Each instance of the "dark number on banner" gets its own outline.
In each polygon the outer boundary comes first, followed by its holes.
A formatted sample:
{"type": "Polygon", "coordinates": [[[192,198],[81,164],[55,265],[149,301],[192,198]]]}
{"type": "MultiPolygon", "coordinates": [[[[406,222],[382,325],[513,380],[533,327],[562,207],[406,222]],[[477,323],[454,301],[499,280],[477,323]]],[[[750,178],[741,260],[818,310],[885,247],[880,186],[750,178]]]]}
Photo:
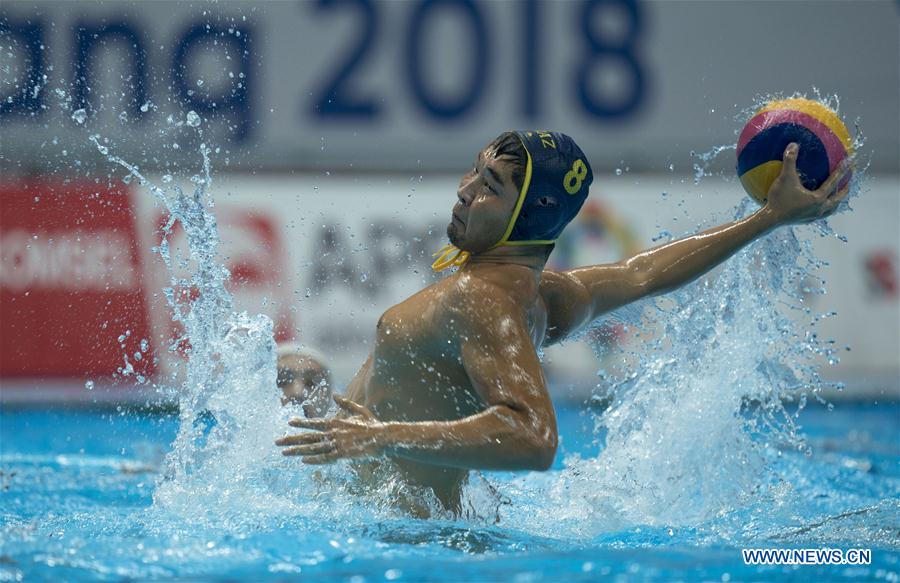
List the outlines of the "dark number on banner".
{"type": "Polygon", "coordinates": [[[408,29],[406,51],[408,78],[413,94],[426,111],[436,118],[451,119],[464,113],[480,100],[488,71],[489,38],[482,14],[471,0],[425,0],[414,9],[408,29]],[[427,86],[425,71],[429,69],[428,64],[424,62],[426,53],[424,43],[428,41],[429,23],[442,16],[446,18],[454,14],[460,15],[468,26],[464,29],[470,34],[467,40],[474,51],[466,69],[472,72],[467,83],[462,83],[463,90],[459,96],[441,96],[427,86]]]}
{"type": "Polygon", "coordinates": [[[322,117],[360,117],[365,118],[374,117],[380,112],[375,98],[356,94],[348,87],[352,74],[364,61],[368,51],[374,46],[379,24],[379,16],[375,5],[369,0],[318,0],[317,12],[329,11],[343,7],[360,15],[361,24],[356,42],[345,55],[336,68],[334,74],[328,77],[322,90],[317,92],[320,96],[316,104],[316,113],[322,117]]]}
{"type": "Polygon", "coordinates": [[[578,95],[585,111],[596,117],[605,118],[621,117],[636,109],[644,95],[644,81],[642,69],[635,53],[635,44],[640,35],[642,21],[636,0],[590,0],[585,2],[580,22],[584,40],[587,46],[587,51],[578,67],[577,80],[578,95]],[[601,91],[592,90],[592,80],[597,77],[598,70],[605,65],[619,68],[629,81],[618,84],[626,89],[610,96],[611,90],[601,91]],[[599,14],[604,10],[619,11],[628,22],[626,30],[619,38],[614,40],[605,38],[597,28],[599,14]]]}
{"type": "MultiPolygon", "coordinates": [[[[489,87],[490,69],[497,64],[495,55],[518,55],[521,64],[520,113],[529,119],[542,114],[542,79],[555,72],[543,70],[543,55],[566,44],[544,42],[541,29],[543,3],[539,0],[524,0],[516,5],[521,15],[521,48],[501,51],[491,46],[493,37],[483,13],[485,7],[472,0],[419,0],[408,4],[411,8],[405,31],[405,82],[414,102],[435,121],[457,119],[476,109],[489,87]],[[427,74],[431,69],[428,62],[429,27],[440,18],[454,18],[459,25],[459,46],[471,48],[466,78],[458,84],[461,89],[448,96],[429,84],[427,74]]],[[[583,47],[574,75],[564,79],[552,78],[551,82],[569,90],[582,111],[590,117],[605,119],[623,118],[635,112],[645,97],[645,80],[637,49],[642,29],[642,16],[637,0],[587,0],[564,4],[577,9],[573,13],[578,20],[570,45],[583,47]],[[611,36],[597,22],[603,18],[605,9],[625,16],[624,30],[615,30],[611,36]],[[623,72],[612,85],[600,83],[606,73],[623,72]]],[[[316,14],[341,9],[359,20],[357,36],[313,94],[313,115],[323,119],[374,119],[382,113],[382,99],[371,88],[363,89],[358,78],[366,62],[379,47],[380,13],[385,4],[369,0],[317,0],[316,14]]]]}

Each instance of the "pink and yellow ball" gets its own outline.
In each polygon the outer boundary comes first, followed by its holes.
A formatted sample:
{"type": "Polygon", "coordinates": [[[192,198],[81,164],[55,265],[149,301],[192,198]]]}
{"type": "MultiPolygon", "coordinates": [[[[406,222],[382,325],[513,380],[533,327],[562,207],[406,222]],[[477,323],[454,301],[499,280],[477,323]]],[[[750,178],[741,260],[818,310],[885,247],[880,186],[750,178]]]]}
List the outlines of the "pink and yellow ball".
{"type": "MultiPolygon", "coordinates": [[[[765,204],[770,187],[781,171],[783,154],[788,144],[795,142],[799,144],[797,167],[803,186],[811,191],[817,189],[847,156],[852,155],[853,147],[849,131],[834,111],[817,101],[803,98],[791,98],[770,102],[752,116],[741,132],[737,146],[737,172],[743,186],[750,196],[760,203],[765,204]]],[[[839,187],[844,187],[850,178],[849,172],[839,187]]]]}

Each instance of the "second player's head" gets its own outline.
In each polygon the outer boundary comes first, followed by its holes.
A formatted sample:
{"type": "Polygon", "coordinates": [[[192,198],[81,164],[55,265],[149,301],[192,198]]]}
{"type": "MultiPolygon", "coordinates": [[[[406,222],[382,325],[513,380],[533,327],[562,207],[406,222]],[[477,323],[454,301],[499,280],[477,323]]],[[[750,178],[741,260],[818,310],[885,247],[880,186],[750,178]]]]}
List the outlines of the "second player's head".
{"type": "Polygon", "coordinates": [[[277,353],[277,385],[282,391],[282,405],[301,405],[306,416],[311,417],[323,416],[331,403],[332,385],[330,372],[326,366],[322,357],[310,348],[302,348],[295,344],[287,343],[279,345],[277,353]]]}

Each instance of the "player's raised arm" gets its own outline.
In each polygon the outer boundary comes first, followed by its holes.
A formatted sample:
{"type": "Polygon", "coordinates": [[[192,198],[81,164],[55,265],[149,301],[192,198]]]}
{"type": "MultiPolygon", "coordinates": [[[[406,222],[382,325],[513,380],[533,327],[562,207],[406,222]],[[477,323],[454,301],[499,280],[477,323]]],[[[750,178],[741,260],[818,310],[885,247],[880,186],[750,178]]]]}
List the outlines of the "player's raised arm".
{"type": "Polygon", "coordinates": [[[785,152],[782,171],[769,192],[767,204],[748,217],[642,252],[615,264],[582,267],[557,274],[548,274],[547,282],[542,285],[542,294],[548,307],[548,332],[545,344],[551,344],[576,331],[604,313],[644,297],[668,292],[692,281],[725,260],[747,244],[779,225],[812,221],[830,214],[847,194],[848,188],[834,192],[850,166],[842,164],[817,191],[809,191],[802,186],[796,168],[798,144],[790,144],[785,152]]]}

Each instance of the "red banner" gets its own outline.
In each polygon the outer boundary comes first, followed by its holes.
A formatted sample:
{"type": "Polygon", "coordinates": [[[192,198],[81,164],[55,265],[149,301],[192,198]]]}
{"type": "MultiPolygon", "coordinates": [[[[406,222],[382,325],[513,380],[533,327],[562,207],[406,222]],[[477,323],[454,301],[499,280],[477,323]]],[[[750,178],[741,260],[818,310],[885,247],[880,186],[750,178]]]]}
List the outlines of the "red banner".
{"type": "Polygon", "coordinates": [[[149,375],[156,367],[147,314],[131,191],[124,185],[111,186],[85,182],[31,180],[0,185],[0,369],[0,376],[109,378],[115,375],[149,375]]]}

